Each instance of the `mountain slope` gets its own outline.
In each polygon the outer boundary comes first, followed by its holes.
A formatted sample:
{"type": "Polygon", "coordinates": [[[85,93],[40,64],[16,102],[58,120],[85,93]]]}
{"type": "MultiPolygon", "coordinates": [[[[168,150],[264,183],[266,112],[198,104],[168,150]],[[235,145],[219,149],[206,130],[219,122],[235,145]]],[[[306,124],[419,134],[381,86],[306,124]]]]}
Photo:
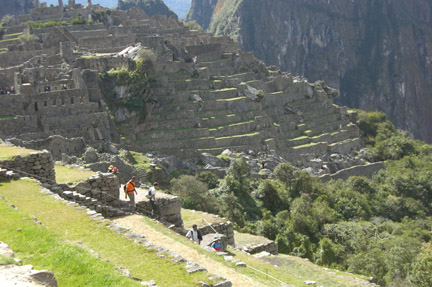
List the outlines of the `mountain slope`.
{"type": "Polygon", "coordinates": [[[432,142],[432,113],[428,112],[432,109],[431,89],[432,85],[432,25],[431,20],[432,2],[425,0],[404,1],[400,0],[387,2],[375,0],[359,1],[311,1],[277,0],[271,1],[247,0],[211,0],[199,1],[193,0],[187,19],[196,21],[215,35],[230,35],[237,39],[244,50],[252,50],[257,57],[269,64],[277,65],[295,74],[303,75],[312,80],[324,79],[329,85],[340,89],[340,95],[336,101],[341,104],[368,110],[383,110],[397,127],[411,132],[415,137],[432,142]]]}
{"type": "Polygon", "coordinates": [[[133,7],[137,7],[140,8],[145,11],[147,15],[151,17],[151,16],[159,14],[160,15],[165,15],[169,17],[176,14],[168,8],[162,0],[119,0],[117,7],[118,10],[128,10],[133,7]]]}

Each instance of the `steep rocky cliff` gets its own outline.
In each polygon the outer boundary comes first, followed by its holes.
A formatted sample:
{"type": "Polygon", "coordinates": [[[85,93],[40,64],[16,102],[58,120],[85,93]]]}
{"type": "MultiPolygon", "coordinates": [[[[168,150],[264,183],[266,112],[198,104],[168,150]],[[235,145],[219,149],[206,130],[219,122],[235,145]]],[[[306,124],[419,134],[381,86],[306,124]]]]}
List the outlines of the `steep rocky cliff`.
{"type": "Polygon", "coordinates": [[[0,0],[0,19],[4,16],[8,14],[11,15],[15,15],[29,13],[32,8],[34,7],[33,2],[32,0],[0,0]]]}
{"type": "Polygon", "coordinates": [[[329,85],[340,89],[340,96],[336,99],[337,103],[368,110],[380,110],[385,112],[398,128],[409,130],[415,137],[432,142],[432,65],[432,26],[431,19],[432,1],[428,0],[368,0],[360,1],[338,0],[307,0],[303,1],[289,0],[207,0],[201,1],[193,0],[188,16],[188,20],[195,20],[211,33],[229,35],[237,38],[243,50],[253,50],[256,56],[269,64],[277,65],[294,74],[303,75],[312,80],[324,79],[329,85]]]}

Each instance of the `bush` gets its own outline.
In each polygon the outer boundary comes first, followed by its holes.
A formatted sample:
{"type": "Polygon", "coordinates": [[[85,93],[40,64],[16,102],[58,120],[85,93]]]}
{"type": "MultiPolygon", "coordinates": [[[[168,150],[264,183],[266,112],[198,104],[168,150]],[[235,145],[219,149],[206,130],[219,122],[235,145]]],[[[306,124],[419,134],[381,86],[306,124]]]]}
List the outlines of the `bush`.
{"type": "Polygon", "coordinates": [[[29,34],[23,34],[18,37],[18,40],[23,44],[34,42],[38,41],[40,39],[37,36],[29,34]]]}
{"type": "Polygon", "coordinates": [[[201,181],[207,184],[209,189],[213,189],[217,187],[219,183],[219,179],[214,173],[207,171],[201,171],[203,172],[199,172],[196,176],[197,180],[201,181]]]}
{"type": "Polygon", "coordinates": [[[82,19],[78,17],[71,20],[71,22],[72,25],[78,25],[85,24],[88,22],[84,19],[82,19]]]}
{"type": "Polygon", "coordinates": [[[204,31],[202,27],[194,20],[193,21],[185,22],[184,21],[184,26],[188,28],[190,30],[194,30],[199,32],[203,32],[204,31]]]}
{"type": "Polygon", "coordinates": [[[217,204],[216,199],[208,192],[208,188],[206,184],[198,180],[194,177],[189,175],[184,175],[171,181],[173,194],[180,196],[180,201],[182,202],[182,206],[189,209],[193,209],[210,212],[215,212],[217,204]]]}

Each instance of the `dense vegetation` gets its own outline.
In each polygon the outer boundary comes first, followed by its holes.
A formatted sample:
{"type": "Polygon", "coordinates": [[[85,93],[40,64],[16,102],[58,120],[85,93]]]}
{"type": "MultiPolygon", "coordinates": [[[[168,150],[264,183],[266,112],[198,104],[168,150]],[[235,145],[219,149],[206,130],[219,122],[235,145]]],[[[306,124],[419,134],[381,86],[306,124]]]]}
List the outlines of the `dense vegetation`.
{"type": "Polygon", "coordinates": [[[151,50],[145,49],[141,49],[138,62],[136,60],[136,68],[134,71],[130,71],[125,68],[110,71],[107,73],[101,74],[101,78],[104,83],[102,86],[103,95],[111,113],[118,107],[125,107],[130,111],[136,112],[141,122],[146,118],[146,103],[147,99],[146,95],[149,83],[151,81],[151,77],[155,74],[155,65],[157,57],[151,50]],[[127,86],[128,90],[127,98],[118,98],[113,89],[114,86],[127,86]]]}
{"type": "Polygon", "coordinates": [[[216,212],[226,217],[233,222],[237,230],[263,235],[278,242],[280,252],[308,258],[312,261],[321,265],[373,276],[378,284],[385,286],[432,286],[432,278],[430,274],[432,262],[431,238],[432,214],[432,146],[411,139],[402,132],[396,130],[383,114],[378,112],[370,113],[360,112],[358,123],[367,139],[368,149],[367,156],[370,161],[386,160],[386,169],[379,172],[371,179],[360,177],[352,177],[345,182],[340,180],[323,183],[303,171],[295,169],[287,163],[278,165],[270,179],[258,180],[250,176],[250,168],[244,159],[233,160],[226,176],[220,180],[210,173],[202,173],[195,176],[183,176],[173,180],[173,192],[182,195],[182,201],[186,207],[216,212]]]}

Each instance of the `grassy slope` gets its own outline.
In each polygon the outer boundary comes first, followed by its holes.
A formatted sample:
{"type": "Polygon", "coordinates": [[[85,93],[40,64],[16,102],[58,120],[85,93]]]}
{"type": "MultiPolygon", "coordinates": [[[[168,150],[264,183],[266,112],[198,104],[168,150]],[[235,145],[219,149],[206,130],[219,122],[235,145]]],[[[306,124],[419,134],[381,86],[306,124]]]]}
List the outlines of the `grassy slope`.
{"type": "Polygon", "coordinates": [[[38,152],[35,150],[26,149],[14,146],[0,145],[0,160],[9,160],[13,158],[14,156],[19,155],[23,156],[27,155],[32,152],[38,152]]]}
{"type": "MultiPolygon", "coordinates": [[[[83,211],[77,210],[65,204],[39,192],[40,187],[31,181],[21,180],[16,182],[0,184],[0,194],[10,203],[15,205],[23,214],[19,213],[19,218],[12,224],[10,218],[16,212],[1,202],[0,217],[1,226],[7,226],[7,228],[0,228],[0,239],[10,245],[24,264],[33,264],[38,269],[51,269],[59,280],[59,286],[135,286],[134,281],[124,285],[119,283],[107,284],[69,284],[64,282],[79,280],[80,275],[75,278],[71,268],[76,268],[77,274],[89,272],[81,259],[76,259],[73,264],[65,269],[62,267],[67,263],[61,258],[67,258],[76,253],[76,246],[72,245],[65,248],[56,248],[67,242],[74,243],[78,242],[95,251],[103,258],[109,260],[111,271],[114,267],[128,269],[132,275],[147,280],[155,280],[159,286],[195,286],[199,280],[207,281],[207,273],[186,274],[183,264],[174,264],[167,258],[160,258],[152,250],[148,250],[128,240],[105,227],[96,223],[83,211]],[[29,222],[29,218],[26,214],[35,215],[46,227],[48,231],[29,222]],[[49,252],[57,252],[47,261],[43,260],[49,252]],[[51,233],[48,237],[38,230],[51,233]],[[20,233],[16,229],[21,229],[20,233]]],[[[97,276],[89,275],[88,278],[97,276]]],[[[110,277],[116,275],[111,273],[110,277]]]]}
{"type": "Polygon", "coordinates": [[[57,183],[62,183],[79,182],[87,179],[91,176],[97,173],[95,173],[95,172],[83,169],[73,168],[65,166],[59,165],[55,165],[56,179],[57,183]]]}
{"type": "Polygon", "coordinates": [[[223,223],[227,221],[227,220],[220,217],[217,217],[214,215],[198,211],[195,211],[187,209],[182,209],[181,212],[182,217],[184,225],[184,228],[187,229],[191,228],[193,224],[197,224],[199,226],[203,226],[207,225],[206,221],[211,224],[223,223]]]}

